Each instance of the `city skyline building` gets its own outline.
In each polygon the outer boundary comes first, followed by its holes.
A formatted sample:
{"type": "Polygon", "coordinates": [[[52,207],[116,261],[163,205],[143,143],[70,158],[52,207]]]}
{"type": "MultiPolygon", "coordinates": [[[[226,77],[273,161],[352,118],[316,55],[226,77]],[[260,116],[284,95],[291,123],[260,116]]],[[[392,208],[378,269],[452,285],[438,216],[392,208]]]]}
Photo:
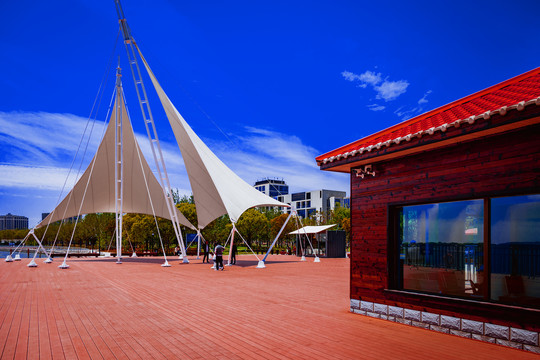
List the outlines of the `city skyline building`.
{"type": "Polygon", "coordinates": [[[256,181],[254,187],[258,190],[266,195],[271,197],[277,199],[278,196],[283,195],[289,194],[289,187],[283,179],[273,178],[263,178],[263,179],[256,181]]]}
{"type": "Polygon", "coordinates": [[[324,189],[310,191],[300,192],[278,196],[277,200],[291,205],[291,209],[287,209],[287,214],[294,210],[302,218],[306,218],[317,213],[324,214],[336,208],[336,206],[344,206],[348,203],[345,191],[330,190],[324,189]]]}
{"type": "MultiPolygon", "coordinates": [[[[265,178],[255,182],[254,187],[265,194],[291,206],[286,212],[289,213],[294,210],[302,218],[309,217],[318,212],[322,214],[335,209],[336,206],[349,207],[350,200],[346,195],[346,191],[331,190],[323,189],[299,192],[289,194],[289,187],[283,179],[275,178],[265,178]]],[[[284,213],[286,209],[279,209],[284,213]]]]}
{"type": "Polygon", "coordinates": [[[16,215],[9,213],[5,215],[0,215],[0,230],[9,230],[24,229],[28,229],[28,217],[16,215]]]}

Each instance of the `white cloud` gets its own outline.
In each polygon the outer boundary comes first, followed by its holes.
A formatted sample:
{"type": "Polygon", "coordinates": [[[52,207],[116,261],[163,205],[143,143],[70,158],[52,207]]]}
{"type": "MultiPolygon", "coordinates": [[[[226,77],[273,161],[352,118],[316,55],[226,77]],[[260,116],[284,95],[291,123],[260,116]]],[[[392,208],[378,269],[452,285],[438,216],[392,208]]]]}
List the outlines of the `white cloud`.
{"type": "Polygon", "coordinates": [[[409,109],[405,108],[407,107],[401,107],[397,109],[397,110],[393,112],[404,121],[414,117],[415,116],[421,114],[423,111],[423,107],[419,106],[409,109]]]}
{"type": "Polygon", "coordinates": [[[390,101],[395,99],[402,94],[406,92],[407,87],[410,86],[408,82],[404,80],[396,81],[385,81],[381,84],[373,87],[377,94],[376,99],[382,99],[386,101],[390,101]]]}
{"type": "Polygon", "coordinates": [[[374,86],[381,82],[382,78],[381,77],[381,73],[375,73],[368,70],[369,71],[364,72],[363,74],[359,75],[358,79],[363,82],[370,85],[374,86]]]}
{"type": "Polygon", "coordinates": [[[382,105],[374,104],[369,104],[371,105],[367,105],[368,109],[375,112],[384,110],[386,107],[382,105]]]}
{"type": "Polygon", "coordinates": [[[381,99],[387,102],[394,100],[402,94],[406,92],[409,82],[405,80],[394,81],[390,81],[386,78],[383,80],[381,73],[376,73],[368,70],[359,75],[344,70],[341,74],[345,79],[352,82],[357,81],[359,82],[358,87],[365,88],[370,85],[376,93],[376,98],[381,99]]]}
{"type": "MultiPolygon", "coordinates": [[[[61,190],[68,174],[68,169],[66,168],[31,166],[5,165],[3,163],[0,167],[0,186],[10,188],[32,188],[48,190],[61,190]]],[[[72,173],[66,184],[73,184],[76,176],[72,173]]]]}
{"type": "Polygon", "coordinates": [[[352,82],[352,81],[359,80],[359,75],[357,75],[351,72],[347,71],[343,71],[341,74],[345,79],[352,82]]]}
{"type": "Polygon", "coordinates": [[[393,112],[404,121],[414,117],[423,113],[424,111],[424,104],[428,103],[427,97],[432,93],[432,90],[428,90],[421,99],[418,100],[418,106],[416,106],[412,108],[408,108],[404,106],[397,109],[397,110],[393,112]]]}
{"type": "Polygon", "coordinates": [[[427,96],[432,93],[432,90],[428,90],[421,99],[418,100],[418,104],[420,105],[423,104],[428,103],[427,96]]]}
{"type": "MultiPolygon", "coordinates": [[[[77,148],[86,119],[68,114],[26,113],[0,113],[0,123],[8,128],[4,131],[0,126],[0,137],[8,139],[7,143],[2,142],[2,154],[0,160],[0,213],[19,211],[20,215],[33,214],[33,218],[37,219],[35,213],[48,212],[54,207],[67,176],[74,152],[77,148]],[[30,135],[17,134],[18,124],[30,135]],[[38,204],[35,200],[39,194],[45,194],[38,204]],[[6,162],[16,154],[17,160],[6,162]],[[34,123],[30,118],[41,120],[34,123]],[[40,131],[45,130],[45,136],[40,131]]],[[[234,145],[227,139],[204,139],[213,152],[247,183],[252,184],[257,180],[266,177],[281,177],[288,183],[291,192],[314,190],[322,188],[349,191],[349,178],[347,174],[332,173],[320,171],[315,162],[315,157],[320,154],[318,150],[303,143],[299,137],[259,128],[247,127],[244,133],[229,136],[234,140],[234,145]]],[[[161,145],[172,188],[178,188],[181,194],[191,194],[188,177],[177,144],[160,140],[161,145]]],[[[145,157],[151,168],[155,168],[152,154],[146,135],[135,134],[145,157]]],[[[98,126],[99,137],[92,141],[88,149],[87,160],[81,167],[81,175],[96,150],[102,133],[102,126],[98,126]]],[[[68,193],[74,184],[79,162],[76,163],[62,196],[68,193]]]]}
{"type": "MultiPolygon", "coordinates": [[[[53,165],[65,158],[66,154],[74,154],[78,148],[81,137],[87,125],[87,119],[71,114],[64,114],[37,112],[0,112],[0,136],[4,150],[9,149],[9,154],[0,157],[6,159],[10,162],[22,162],[26,163],[28,159],[33,159],[34,163],[41,165],[53,165]]],[[[89,148],[96,148],[103,131],[103,122],[97,120],[94,124],[90,123],[87,128],[87,135],[92,130],[89,148]]]]}
{"type": "Polygon", "coordinates": [[[236,136],[235,146],[231,146],[229,141],[207,141],[208,146],[215,152],[217,156],[250,185],[261,178],[270,177],[283,178],[290,187],[291,192],[314,190],[323,188],[347,191],[349,187],[347,174],[338,174],[320,171],[314,159],[319,155],[319,151],[303,143],[301,139],[296,136],[253,127],[246,127],[246,133],[236,136]]]}

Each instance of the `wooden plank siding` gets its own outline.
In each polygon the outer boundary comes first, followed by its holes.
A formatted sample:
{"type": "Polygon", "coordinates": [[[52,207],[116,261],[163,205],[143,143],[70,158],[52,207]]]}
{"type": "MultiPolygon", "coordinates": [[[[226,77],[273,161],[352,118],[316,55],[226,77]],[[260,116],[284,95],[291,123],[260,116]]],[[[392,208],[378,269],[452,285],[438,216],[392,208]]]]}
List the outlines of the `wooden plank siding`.
{"type": "MultiPolygon", "coordinates": [[[[374,158],[372,164],[376,177],[367,176],[362,179],[351,172],[351,212],[352,218],[351,279],[350,285],[351,299],[357,299],[503,325],[513,326],[536,331],[540,331],[540,310],[522,308],[492,303],[425,295],[393,290],[392,268],[397,256],[395,237],[390,223],[394,217],[390,213],[395,206],[482,198],[489,197],[540,193],[540,125],[532,125],[504,133],[453,144],[440,148],[379,162],[374,158]]],[[[495,117],[490,125],[503,120],[495,117]]],[[[464,131],[460,128],[452,131],[464,131]]],[[[507,115],[505,122],[510,120],[507,115]]],[[[479,127],[486,125],[474,124],[479,127]]]]}

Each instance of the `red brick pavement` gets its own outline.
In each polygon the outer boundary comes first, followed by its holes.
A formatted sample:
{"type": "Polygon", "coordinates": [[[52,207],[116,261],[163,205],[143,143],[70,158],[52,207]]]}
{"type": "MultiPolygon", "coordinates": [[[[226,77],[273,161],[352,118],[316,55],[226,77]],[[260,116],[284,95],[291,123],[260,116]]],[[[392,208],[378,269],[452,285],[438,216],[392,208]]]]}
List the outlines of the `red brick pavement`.
{"type": "Polygon", "coordinates": [[[219,272],[211,270],[209,265],[193,259],[189,265],[169,258],[170,268],[161,267],[162,260],[155,258],[125,259],[122,265],[115,264],[115,260],[80,259],[69,261],[70,269],[58,269],[59,259],[48,265],[38,260],[39,268],[26,268],[27,260],[11,263],[0,262],[0,353],[2,359],[101,359],[207,359],[416,359],[539,359],[535,354],[349,313],[349,259],[322,259],[321,263],[299,262],[295,256],[269,256],[266,269],[257,269],[253,256],[239,256],[238,265],[219,272]]]}

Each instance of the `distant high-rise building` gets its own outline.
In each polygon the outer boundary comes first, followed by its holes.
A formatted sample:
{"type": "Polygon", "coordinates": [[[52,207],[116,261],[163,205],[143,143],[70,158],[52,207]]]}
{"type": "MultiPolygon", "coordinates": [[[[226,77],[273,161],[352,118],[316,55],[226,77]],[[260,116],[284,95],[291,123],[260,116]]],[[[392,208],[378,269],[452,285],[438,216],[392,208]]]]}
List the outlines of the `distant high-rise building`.
{"type": "Polygon", "coordinates": [[[256,181],[254,187],[258,190],[271,197],[275,199],[279,196],[283,195],[287,195],[289,192],[289,187],[283,179],[276,179],[266,178],[261,180],[256,181]]]}
{"type": "Polygon", "coordinates": [[[0,230],[25,229],[28,229],[28,217],[22,216],[13,215],[9,213],[5,215],[0,215],[0,230]]]}
{"type": "Polygon", "coordinates": [[[285,210],[289,213],[294,209],[300,217],[305,218],[317,212],[321,214],[326,213],[330,210],[334,210],[337,205],[347,207],[349,202],[344,191],[329,190],[321,189],[322,190],[317,190],[305,192],[300,192],[281,196],[277,196],[277,200],[291,205],[291,208],[285,210]]]}
{"type": "Polygon", "coordinates": [[[42,220],[43,220],[51,213],[42,213],[42,220]]]}

